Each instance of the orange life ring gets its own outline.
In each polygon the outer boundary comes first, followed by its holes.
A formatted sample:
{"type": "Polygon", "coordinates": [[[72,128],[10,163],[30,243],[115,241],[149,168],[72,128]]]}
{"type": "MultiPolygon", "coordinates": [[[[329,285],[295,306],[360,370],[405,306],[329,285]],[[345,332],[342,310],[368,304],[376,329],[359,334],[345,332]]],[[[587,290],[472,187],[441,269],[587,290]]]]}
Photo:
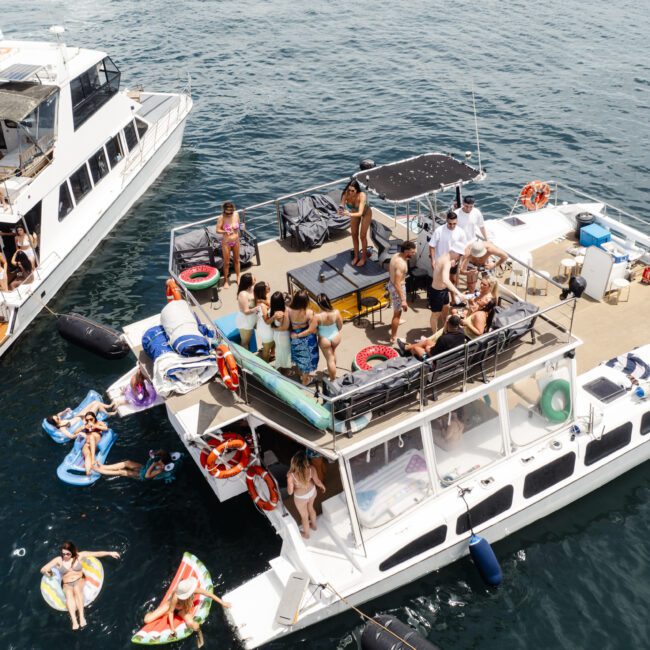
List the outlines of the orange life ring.
{"type": "Polygon", "coordinates": [[[279,495],[277,490],[275,481],[267,469],[260,465],[254,465],[248,468],[246,475],[246,480],[248,491],[255,504],[265,511],[271,511],[275,509],[279,502],[279,495]],[[255,484],[255,477],[260,477],[264,480],[269,492],[269,498],[265,500],[259,493],[255,484]]]}
{"type": "Polygon", "coordinates": [[[166,297],[168,302],[179,300],[182,300],[182,295],[180,289],[178,285],[172,277],[166,281],[166,297]]]}
{"type": "Polygon", "coordinates": [[[251,451],[248,445],[242,436],[232,433],[225,433],[218,437],[224,440],[216,444],[208,454],[204,466],[209,473],[216,478],[229,478],[237,475],[247,467],[250,460],[251,451]],[[229,450],[236,450],[236,453],[229,460],[219,463],[219,459],[229,450]]]}
{"type": "Polygon", "coordinates": [[[548,202],[551,192],[550,184],[536,180],[527,184],[522,190],[520,194],[520,200],[527,210],[531,211],[540,209],[548,202]]]}
{"type": "Polygon", "coordinates": [[[398,356],[398,353],[395,349],[385,345],[372,345],[361,349],[354,358],[352,366],[353,371],[362,370],[366,371],[372,368],[368,362],[371,360],[380,360],[384,361],[398,356]]]}
{"type": "Polygon", "coordinates": [[[233,354],[227,345],[222,344],[217,347],[217,354],[216,352],[218,370],[225,385],[230,391],[236,391],[239,386],[239,372],[237,364],[233,354]]]}

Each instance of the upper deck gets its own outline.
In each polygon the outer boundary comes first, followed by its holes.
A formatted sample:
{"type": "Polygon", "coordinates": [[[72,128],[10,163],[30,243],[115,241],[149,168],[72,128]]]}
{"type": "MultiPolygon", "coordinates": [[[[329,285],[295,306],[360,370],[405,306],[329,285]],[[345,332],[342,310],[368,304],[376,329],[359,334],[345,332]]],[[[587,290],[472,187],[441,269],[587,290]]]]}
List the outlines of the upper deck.
{"type": "MultiPolygon", "coordinates": [[[[650,315],[648,288],[632,280],[628,300],[597,300],[588,297],[560,299],[563,278],[557,276],[559,267],[569,248],[575,247],[574,216],[588,209],[607,220],[605,204],[593,202],[568,204],[557,203],[535,213],[523,213],[517,231],[509,234],[509,225],[501,221],[488,222],[489,238],[514,256],[514,272],[508,269],[499,276],[499,295],[505,304],[522,299],[540,309],[523,323],[529,332],[509,346],[496,345],[484,358],[477,351],[505,332],[491,332],[436,360],[439,370],[454,356],[451,373],[431,372],[432,365],[421,364],[408,388],[386,396],[385,402],[369,401],[345,411],[351,420],[372,409],[372,421],[351,437],[313,426],[245,372],[245,385],[237,396],[214,380],[185,395],[168,397],[167,404],[171,416],[181,421],[185,430],[200,434],[252,413],[302,443],[333,457],[337,452],[363,443],[434,408],[438,412],[464,393],[485,391],[484,379],[491,383],[544,360],[558,357],[584,342],[577,352],[578,373],[648,341],[643,324],[650,315]]],[[[321,248],[301,252],[290,239],[270,239],[259,244],[259,258],[249,270],[260,280],[268,281],[272,291],[288,290],[287,271],[350,249],[349,234],[343,233],[326,241],[321,248]]],[[[337,378],[349,373],[357,351],[370,344],[388,342],[391,308],[386,304],[375,315],[376,326],[367,318],[345,321],[337,354],[337,378]]],[[[220,289],[218,302],[209,290],[189,294],[199,318],[211,322],[237,311],[237,289],[220,289]]],[[[431,333],[425,291],[412,293],[398,335],[410,342],[431,333]]],[[[279,213],[280,200],[244,211],[249,231],[255,232],[261,223],[267,229],[279,213]]],[[[394,237],[405,239],[417,236],[405,226],[404,220],[373,207],[373,218],[391,228],[394,237]]],[[[139,344],[141,334],[152,321],[126,327],[133,349],[145,364],[150,363],[139,344]]],[[[319,382],[304,391],[323,404],[351,399],[351,392],[336,398],[326,397],[319,382]]],[[[637,258],[647,254],[650,239],[638,230],[634,238],[626,226],[625,238],[636,241],[637,258]]],[[[176,229],[174,238],[193,229],[213,225],[212,221],[176,229]]],[[[326,378],[325,363],[321,356],[316,376],[326,378]]],[[[413,372],[413,368],[391,376],[395,379],[413,372]]],[[[383,378],[375,383],[381,393],[383,378]]]]}

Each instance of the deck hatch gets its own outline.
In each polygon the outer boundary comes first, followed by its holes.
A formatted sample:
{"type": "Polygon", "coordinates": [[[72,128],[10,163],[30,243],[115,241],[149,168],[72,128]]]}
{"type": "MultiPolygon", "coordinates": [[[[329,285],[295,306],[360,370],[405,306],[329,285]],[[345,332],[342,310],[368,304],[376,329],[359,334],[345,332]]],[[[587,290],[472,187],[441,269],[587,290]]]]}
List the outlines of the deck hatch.
{"type": "MultiPolygon", "coordinates": [[[[513,501],[514,489],[512,484],[504,487],[486,499],[482,501],[470,509],[471,521],[473,528],[508,510],[511,506],[513,501]]],[[[456,534],[460,535],[470,530],[470,528],[467,512],[457,519],[456,534]]]]}
{"type": "Polygon", "coordinates": [[[600,439],[592,441],[587,445],[584,462],[586,466],[591,465],[629,444],[631,440],[632,426],[632,422],[628,422],[603,435],[600,439]]]}
{"type": "Polygon", "coordinates": [[[386,571],[396,566],[441,544],[445,541],[447,532],[447,525],[442,525],[417,538],[384,560],[379,566],[380,571],[386,571]]]}
{"type": "Polygon", "coordinates": [[[576,454],[571,452],[533,471],[526,475],[524,483],[523,494],[524,498],[530,498],[572,475],[575,467],[576,454]]]}

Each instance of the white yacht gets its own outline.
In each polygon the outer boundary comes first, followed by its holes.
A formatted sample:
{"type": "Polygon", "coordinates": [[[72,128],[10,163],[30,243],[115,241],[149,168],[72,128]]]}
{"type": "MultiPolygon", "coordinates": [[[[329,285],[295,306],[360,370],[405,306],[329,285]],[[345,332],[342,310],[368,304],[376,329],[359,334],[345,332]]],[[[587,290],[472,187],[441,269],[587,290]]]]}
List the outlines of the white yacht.
{"type": "MultiPolygon", "coordinates": [[[[0,356],[5,352],[46,304],[167,166],[179,150],[192,100],[187,90],[177,94],[125,90],[120,87],[121,72],[105,52],[67,46],[62,43],[0,40],[0,253],[0,356]],[[22,250],[30,262],[22,269],[15,254],[22,250]]],[[[59,38],[63,28],[52,28],[59,38]]]]}
{"type": "MultiPolygon", "coordinates": [[[[483,180],[485,174],[444,154],[428,154],[354,174],[373,197],[373,241],[380,258],[362,269],[350,266],[348,232],[331,233],[319,248],[301,251],[300,214],[293,202],[307,196],[331,193],[336,202],[347,179],[254,206],[242,213],[249,231],[277,219],[279,237],[260,243],[258,263],[251,270],[275,291],[293,287],[334,292],[346,321],[337,353],[337,381],[319,378],[315,387],[302,387],[235,344],[236,289],[221,290],[218,298],[208,289],[183,293],[197,317],[215,331],[216,343],[229,345],[241,371],[238,391],[228,390],[218,377],[182,394],[168,394],[165,401],[168,417],[220,501],[239,497],[244,508],[251,492],[258,508],[283,541],[279,556],[268,558],[268,568],[222,596],[233,605],[225,613],[245,648],[256,648],[407,584],[466,555],[471,528],[492,543],[583,496],[650,457],[650,341],[648,334],[650,278],[650,240],[647,224],[603,202],[551,181],[535,183],[513,201],[514,208],[497,218],[505,197],[490,199],[480,185],[476,203],[491,219],[486,221],[488,239],[510,255],[505,271],[497,271],[499,308],[490,328],[461,346],[422,361],[407,356],[375,363],[370,370],[349,371],[362,348],[374,347],[366,357],[393,355],[378,345],[387,340],[391,309],[384,295],[383,261],[400,239],[417,238],[419,267],[409,282],[409,309],[399,333],[411,342],[430,329],[426,298],[428,259],[427,238],[449,206],[464,184],[483,180]],[[296,509],[283,484],[290,457],[301,448],[320,458],[327,492],[317,498],[317,528],[307,540],[301,536],[296,509]],[[209,452],[240,435],[251,453],[227,461],[209,452]],[[214,476],[219,462],[229,478],[214,476]]],[[[169,273],[177,280],[199,240],[210,224],[208,220],[173,230],[169,273]]],[[[124,328],[131,347],[155,385],[157,366],[142,350],[142,333],[161,322],[159,314],[124,328]]],[[[219,253],[207,237],[205,255],[219,253]]],[[[261,552],[251,538],[251,552],[261,552]]]]}

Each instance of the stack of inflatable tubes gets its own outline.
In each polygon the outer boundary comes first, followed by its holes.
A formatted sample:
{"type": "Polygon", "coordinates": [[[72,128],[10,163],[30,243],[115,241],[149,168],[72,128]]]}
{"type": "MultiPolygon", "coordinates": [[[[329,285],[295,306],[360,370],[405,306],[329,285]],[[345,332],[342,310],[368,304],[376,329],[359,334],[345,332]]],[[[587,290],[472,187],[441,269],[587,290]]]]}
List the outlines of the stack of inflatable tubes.
{"type": "MultiPolygon", "coordinates": [[[[64,414],[63,418],[67,419],[78,415],[80,411],[94,401],[102,401],[102,396],[96,391],[90,390],[84,399],[80,402],[78,406],[73,409],[67,409],[68,413],[64,414]]],[[[62,434],[58,428],[51,424],[44,418],[42,422],[42,428],[56,443],[64,443],[70,441],[71,439],[62,434]]],[[[80,429],[83,424],[83,420],[80,420],[67,429],[73,434],[80,429]]],[[[105,412],[101,411],[96,414],[98,420],[105,421],[108,417],[105,412]]]]}
{"type": "Polygon", "coordinates": [[[210,344],[207,338],[201,334],[197,320],[188,303],[183,300],[169,302],[161,311],[160,319],[171,346],[178,354],[189,357],[194,356],[207,355],[210,350],[210,344]]]}
{"type": "MultiPolygon", "coordinates": [[[[287,380],[274,368],[252,353],[232,341],[230,345],[236,350],[238,359],[247,370],[271,392],[295,410],[317,429],[326,430],[331,424],[331,415],[329,410],[322,405],[306,391],[294,383],[287,380]]],[[[368,413],[346,422],[335,420],[335,432],[348,432],[361,431],[370,421],[372,413],[368,413]]]]}

